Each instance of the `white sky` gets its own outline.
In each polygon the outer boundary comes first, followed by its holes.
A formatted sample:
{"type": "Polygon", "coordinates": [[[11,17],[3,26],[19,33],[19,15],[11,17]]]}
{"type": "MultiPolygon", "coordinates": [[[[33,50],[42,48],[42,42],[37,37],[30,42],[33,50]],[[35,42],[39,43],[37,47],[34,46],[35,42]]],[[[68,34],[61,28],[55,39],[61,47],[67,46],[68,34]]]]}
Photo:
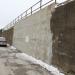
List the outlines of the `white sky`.
{"type": "MultiPolygon", "coordinates": [[[[40,0],[0,0],[0,28],[1,28],[8,24],[9,23],[15,18],[27,9],[34,4],[40,0]]],[[[60,2],[64,1],[66,0],[56,0],[60,2]]],[[[50,0],[43,0],[45,2],[50,0]]]]}

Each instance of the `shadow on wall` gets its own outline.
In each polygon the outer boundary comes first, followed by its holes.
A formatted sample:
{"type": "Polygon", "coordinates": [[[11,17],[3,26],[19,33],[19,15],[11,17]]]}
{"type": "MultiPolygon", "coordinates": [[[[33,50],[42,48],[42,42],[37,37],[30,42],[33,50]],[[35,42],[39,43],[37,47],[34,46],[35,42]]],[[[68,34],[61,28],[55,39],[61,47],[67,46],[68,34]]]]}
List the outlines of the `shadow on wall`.
{"type": "Polygon", "coordinates": [[[70,72],[74,73],[74,74],[71,75],[75,75],[75,5],[75,1],[74,1],[72,2],[71,2],[63,6],[61,6],[57,8],[56,9],[54,13],[53,11],[51,22],[51,30],[53,34],[53,46],[52,44],[53,50],[53,55],[52,64],[53,64],[63,69],[63,70],[68,72],[69,74],[70,72]]]}
{"type": "Polygon", "coordinates": [[[2,35],[2,28],[0,31],[0,38],[2,35]]]}

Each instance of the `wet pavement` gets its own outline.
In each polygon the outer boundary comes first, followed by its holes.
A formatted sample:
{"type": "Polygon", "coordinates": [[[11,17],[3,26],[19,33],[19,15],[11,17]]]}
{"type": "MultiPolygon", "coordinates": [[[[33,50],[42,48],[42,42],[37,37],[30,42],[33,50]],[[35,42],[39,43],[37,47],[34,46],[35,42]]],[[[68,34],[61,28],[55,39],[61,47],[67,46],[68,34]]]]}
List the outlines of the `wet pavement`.
{"type": "Polygon", "coordinates": [[[26,61],[20,60],[19,58],[15,57],[15,54],[19,52],[18,51],[10,49],[10,47],[0,47],[0,75],[53,75],[51,74],[47,71],[47,70],[43,68],[38,65],[33,64],[26,61]]]}

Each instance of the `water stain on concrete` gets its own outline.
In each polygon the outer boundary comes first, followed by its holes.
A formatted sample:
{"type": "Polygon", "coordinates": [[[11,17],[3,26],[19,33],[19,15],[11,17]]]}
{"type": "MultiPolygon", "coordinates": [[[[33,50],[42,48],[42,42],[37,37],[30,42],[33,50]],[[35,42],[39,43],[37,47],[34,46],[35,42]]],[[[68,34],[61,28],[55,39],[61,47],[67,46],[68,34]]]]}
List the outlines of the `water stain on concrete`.
{"type": "Polygon", "coordinates": [[[61,68],[65,71],[67,72],[71,70],[74,72],[75,72],[75,1],[73,1],[67,4],[56,8],[54,12],[52,14],[51,25],[50,23],[51,27],[51,30],[53,34],[53,43],[52,47],[53,51],[52,49],[53,55],[52,64],[57,66],[57,67],[61,68]]]}

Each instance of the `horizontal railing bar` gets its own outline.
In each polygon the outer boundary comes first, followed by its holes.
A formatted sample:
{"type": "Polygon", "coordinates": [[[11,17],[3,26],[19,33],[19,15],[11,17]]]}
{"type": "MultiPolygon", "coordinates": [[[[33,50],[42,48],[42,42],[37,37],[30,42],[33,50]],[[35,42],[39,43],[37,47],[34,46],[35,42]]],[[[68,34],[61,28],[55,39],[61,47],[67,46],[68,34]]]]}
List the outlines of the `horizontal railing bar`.
{"type": "Polygon", "coordinates": [[[31,6],[30,8],[25,11],[27,11],[31,9],[31,6]]]}
{"type": "Polygon", "coordinates": [[[41,8],[39,7],[34,10],[33,11],[33,12],[41,8]]]}
{"type": "Polygon", "coordinates": [[[55,0],[52,0],[46,3],[41,6],[42,7],[55,0]]]}
{"type": "Polygon", "coordinates": [[[27,16],[32,14],[30,13],[28,13],[27,16]]]}

